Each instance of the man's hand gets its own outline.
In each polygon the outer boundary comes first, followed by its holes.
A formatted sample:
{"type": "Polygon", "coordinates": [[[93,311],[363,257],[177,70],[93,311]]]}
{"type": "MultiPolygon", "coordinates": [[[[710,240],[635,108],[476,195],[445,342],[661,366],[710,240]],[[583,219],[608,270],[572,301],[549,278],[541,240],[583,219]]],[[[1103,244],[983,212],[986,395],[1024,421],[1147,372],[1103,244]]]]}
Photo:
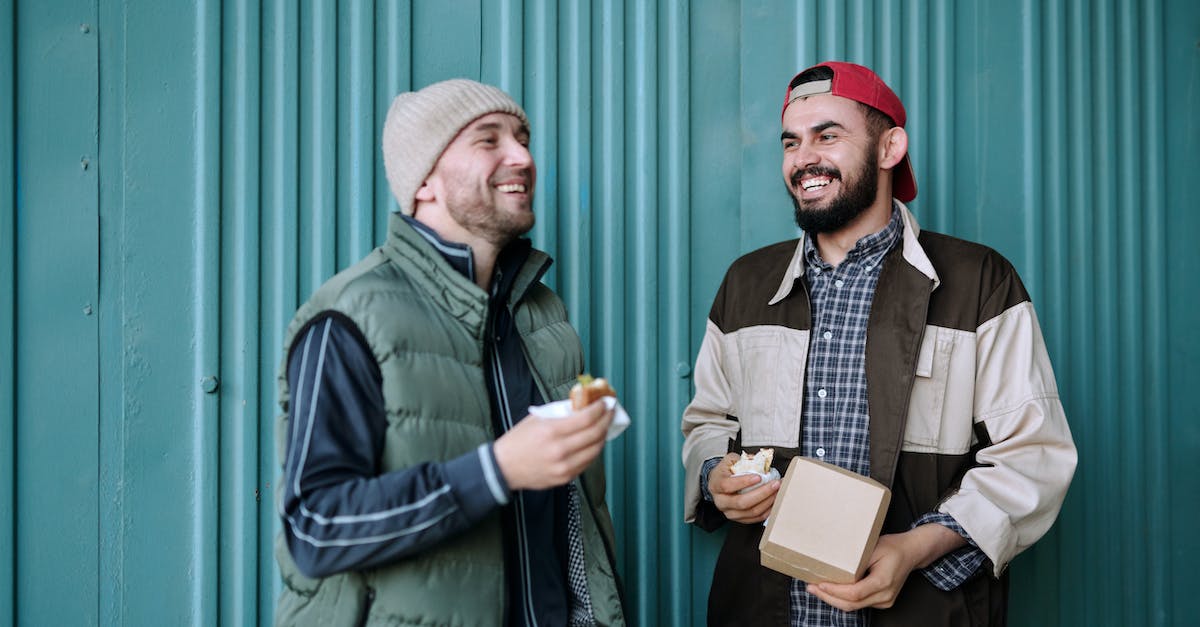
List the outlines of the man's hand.
{"type": "Polygon", "coordinates": [[[713,497],[713,503],[725,516],[728,520],[745,524],[760,522],[766,519],[770,512],[780,485],[780,480],[773,480],[766,485],[742,494],[737,494],[741,489],[756,485],[761,479],[758,475],[733,476],[731,467],[741,457],[735,453],[729,453],[711,471],[708,478],[708,488],[713,497]]]}
{"type": "Polygon", "coordinates": [[[825,602],[844,611],[853,611],[867,607],[888,608],[893,605],[901,588],[913,570],[926,567],[936,559],[964,545],[966,541],[957,532],[938,524],[925,524],[903,533],[881,535],[871,556],[866,574],[861,580],[852,584],[821,583],[808,585],[806,590],[825,602]]]}
{"type": "Polygon", "coordinates": [[[566,484],[581,473],[602,452],[608,429],[615,412],[606,408],[602,398],[564,418],[546,419],[528,415],[495,441],[494,450],[497,463],[511,490],[551,488],[566,484]]]}

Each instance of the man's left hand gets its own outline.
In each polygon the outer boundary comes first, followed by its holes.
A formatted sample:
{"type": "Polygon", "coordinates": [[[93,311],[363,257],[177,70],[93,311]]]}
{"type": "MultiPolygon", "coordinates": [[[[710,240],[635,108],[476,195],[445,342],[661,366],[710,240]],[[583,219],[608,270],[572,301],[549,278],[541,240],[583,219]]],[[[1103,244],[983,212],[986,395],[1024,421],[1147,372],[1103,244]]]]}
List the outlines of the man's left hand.
{"type": "Polygon", "coordinates": [[[936,559],[965,544],[965,540],[959,534],[944,526],[936,524],[925,524],[903,533],[881,535],[871,556],[865,577],[852,584],[821,583],[807,585],[807,591],[829,604],[844,611],[853,611],[867,607],[888,608],[892,606],[909,575],[915,569],[926,567],[936,559]]]}

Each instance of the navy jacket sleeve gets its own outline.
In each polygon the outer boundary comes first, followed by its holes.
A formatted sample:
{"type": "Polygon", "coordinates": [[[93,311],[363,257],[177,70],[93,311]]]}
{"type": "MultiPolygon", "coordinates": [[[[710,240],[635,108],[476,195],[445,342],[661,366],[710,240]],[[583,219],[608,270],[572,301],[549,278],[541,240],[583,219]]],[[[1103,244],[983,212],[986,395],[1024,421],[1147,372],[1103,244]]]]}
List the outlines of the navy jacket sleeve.
{"type": "Polygon", "coordinates": [[[287,543],[296,566],[309,577],[323,577],[342,572],[379,566],[416,554],[466,530],[509,499],[509,491],[495,460],[490,442],[458,458],[440,462],[429,462],[390,472],[379,471],[387,424],[379,368],[354,322],[337,313],[318,315],[297,337],[288,360],[289,404],[289,430],[281,512],[287,543]]]}

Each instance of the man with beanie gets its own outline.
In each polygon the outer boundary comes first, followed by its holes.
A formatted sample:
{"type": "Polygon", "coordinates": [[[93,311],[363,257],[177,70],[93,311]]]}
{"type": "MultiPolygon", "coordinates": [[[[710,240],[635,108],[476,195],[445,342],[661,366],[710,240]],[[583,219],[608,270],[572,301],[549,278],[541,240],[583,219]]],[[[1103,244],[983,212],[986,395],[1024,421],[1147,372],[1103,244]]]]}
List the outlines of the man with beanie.
{"type": "Polygon", "coordinates": [[[782,114],[782,172],[803,237],[753,251],[732,263],[713,303],[695,368],[696,395],[684,412],[685,519],[708,531],[730,522],[711,585],[708,624],[930,626],[1001,625],[1006,619],[1009,562],[1043,535],[1055,521],[1078,460],[1033,306],[1013,267],[999,253],[981,245],[920,229],[905,204],[916,196],[902,103],[889,87],[868,67],[828,61],[801,72],[788,83],[782,114]],[[877,480],[893,491],[881,534],[862,579],[850,584],[806,583],[760,565],[759,541],[781,483],[730,473],[738,452],[774,447],[774,466],[782,472],[796,455],[817,459],[877,480]]]}
{"type": "Polygon", "coordinates": [[[625,623],[614,565],[614,535],[605,500],[602,450],[612,413],[599,401],[560,420],[529,417],[528,407],[564,398],[583,367],[581,344],[560,299],[539,280],[552,261],[522,236],[534,226],[532,203],[536,172],[529,148],[530,129],[523,109],[500,89],[457,78],[396,96],[385,121],[382,143],[387,179],[401,211],[391,215],[386,243],[321,286],[297,312],[288,328],[279,382],[281,410],[276,431],[284,478],[277,490],[283,528],[275,549],[284,585],[275,616],[279,625],[620,625],[625,623]]]}

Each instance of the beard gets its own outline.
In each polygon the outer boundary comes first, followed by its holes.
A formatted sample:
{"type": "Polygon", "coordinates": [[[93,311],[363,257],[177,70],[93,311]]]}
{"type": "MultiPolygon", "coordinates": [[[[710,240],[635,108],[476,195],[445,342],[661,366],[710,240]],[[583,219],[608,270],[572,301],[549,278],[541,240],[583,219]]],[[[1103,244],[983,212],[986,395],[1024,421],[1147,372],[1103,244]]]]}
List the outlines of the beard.
{"type": "Polygon", "coordinates": [[[513,240],[529,232],[534,227],[535,217],[532,211],[533,195],[533,176],[526,174],[525,183],[529,193],[528,206],[515,209],[507,206],[501,207],[494,204],[492,180],[485,188],[454,187],[448,190],[446,206],[451,217],[467,231],[501,248],[513,240]]]}
{"type": "Polygon", "coordinates": [[[834,232],[840,230],[867,210],[875,200],[878,190],[878,161],[869,154],[864,157],[862,168],[853,179],[845,179],[837,168],[817,166],[794,172],[789,181],[788,192],[793,202],[795,220],[800,229],[811,235],[834,232]],[[801,178],[807,174],[829,176],[842,182],[842,188],[838,195],[828,201],[828,205],[822,208],[800,200],[795,190],[799,187],[801,178]]]}

